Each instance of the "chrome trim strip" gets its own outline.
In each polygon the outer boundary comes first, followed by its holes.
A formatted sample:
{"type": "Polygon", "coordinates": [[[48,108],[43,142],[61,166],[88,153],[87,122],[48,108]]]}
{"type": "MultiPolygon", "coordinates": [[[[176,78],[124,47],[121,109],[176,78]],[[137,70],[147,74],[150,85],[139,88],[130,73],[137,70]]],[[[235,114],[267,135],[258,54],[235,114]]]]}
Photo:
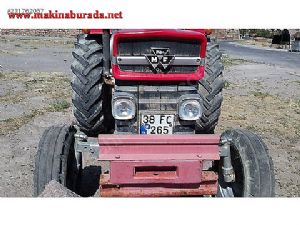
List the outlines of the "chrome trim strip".
{"type": "MultiPolygon", "coordinates": [[[[116,57],[117,58],[113,57],[112,62],[113,64],[124,65],[149,65],[149,63],[145,56],[118,56],[116,57]]],[[[204,65],[205,60],[199,57],[179,57],[175,56],[175,58],[171,64],[169,65],[192,66],[197,66],[204,65]]]]}

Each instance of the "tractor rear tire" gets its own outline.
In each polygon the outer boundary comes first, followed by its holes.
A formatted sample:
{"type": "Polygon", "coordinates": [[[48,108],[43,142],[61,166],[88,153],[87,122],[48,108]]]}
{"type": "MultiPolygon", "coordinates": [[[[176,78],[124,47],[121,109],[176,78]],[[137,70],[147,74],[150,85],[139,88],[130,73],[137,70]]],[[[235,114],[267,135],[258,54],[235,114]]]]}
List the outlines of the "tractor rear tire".
{"type": "Polygon", "coordinates": [[[71,66],[72,71],[74,75],[71,84],[73,91],[73,95],[72,99],[73,105],[73,112],[76,119],[81,130],[90,136],[96,136],[100,133],[104,133],[112,127],[112,119],[110,107],[109,107],[111,99],[111,87],[105,84],[102,77],[103,69],[103,53],[102,36],[92,36],[84,34],[80,34],[77,38],[77,42],[75,42],[75,49],[72,54],[73,54],[74,60],[71,66]]]}
{"type": "Polygon", "coordinates": [[[260,137],[250,131],[235,129],[237,130],[227,130],[221,136],[232,139],[230,147],[232,164],[235,174],[235,181],[230,183],[225,183],[221,171],[219,176],[218,197],[271,197],[275,196],[275,190],[274,192],[275,183],[273,163],[266,146],[260,137]]]}
{"type": "Polygon", "coordinates": [[[223,78],[223,71],[224,67],[221,61],[221,53],[219,49],[219,45],[214,43],[208,43],[206,55],[205,73],[203,78],[198,82],[198,92],[200,95],[203,102],[203,113],[201,118],[196,121],[196,133],[204,134],[208,134],[213,133],[218,121],[221,111],[221,105],[223,100],[222,91],[225,82],[223,78]]]}
{"type": "Polygon", "coordinates": [[[34,183],[34,196],[38,196],[42,193],[46,186],[51,180],[55,180],[71,190],[75,192],[77,191],[78,183],[81,171],[81,168],[78,168],[75,156],[74,143],[74,138],[75,130],[72,126],[64,125],[60,125],[58,126],[52,126],[45,130],[41,138],[39,143],[38,150],[35,160],[34,183]]]}

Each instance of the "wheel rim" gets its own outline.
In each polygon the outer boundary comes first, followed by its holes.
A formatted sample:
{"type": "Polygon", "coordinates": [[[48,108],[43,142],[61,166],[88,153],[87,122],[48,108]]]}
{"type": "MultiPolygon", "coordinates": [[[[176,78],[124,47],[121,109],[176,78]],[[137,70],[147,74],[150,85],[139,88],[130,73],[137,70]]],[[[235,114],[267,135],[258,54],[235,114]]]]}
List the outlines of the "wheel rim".
{"type": "Polygon", "coordinates": [[[235,174],[235,181],[231,183],[224,182],[223,176],[221,172],[220,175],[218,188],[219,194],[222,197],[243,197],[244,195],[244,171],[241,157],[239,153],[239,152],[235,146],[230,146],[232,164],[235,174]]]}

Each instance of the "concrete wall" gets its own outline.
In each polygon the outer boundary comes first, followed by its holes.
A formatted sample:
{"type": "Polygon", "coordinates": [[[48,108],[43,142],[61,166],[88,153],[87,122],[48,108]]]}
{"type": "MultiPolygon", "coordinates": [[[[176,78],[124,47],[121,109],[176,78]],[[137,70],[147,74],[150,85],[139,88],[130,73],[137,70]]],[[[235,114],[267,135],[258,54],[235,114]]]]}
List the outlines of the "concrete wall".
{"type": "Polygon", "coordinates": [[[0,35],[12,35],[31,36],[37,36],[56,37],[74,37],[82,31],[78,29],[1,29],[0,31],[0,35]]]}

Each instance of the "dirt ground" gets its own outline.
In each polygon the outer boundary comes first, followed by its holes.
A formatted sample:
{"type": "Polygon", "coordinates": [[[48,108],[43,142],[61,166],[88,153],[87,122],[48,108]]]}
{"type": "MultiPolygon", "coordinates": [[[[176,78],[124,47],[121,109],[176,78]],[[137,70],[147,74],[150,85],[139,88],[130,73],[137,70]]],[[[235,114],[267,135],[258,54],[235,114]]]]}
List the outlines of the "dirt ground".
{"type": "MultiPolygon", "coordinates": [[[[33,181],[34,159],[39,139],[43,131],[50,125],[62,123],[69,123],[73,120],[71,110],[70,67],[72,45],[69,39],[55,39],[35,38],[34,40],[10,35],[2,35],[0,39],[0,170],[0,196],[7,197],[31,197],[33,192],[33,181]],[[34,66],[34,62],[38,62],[40,65],[34,66]],[[27,60],[27,64],[21,64],[27,60]]],[[[276,196],[300,196],[300,71],[278,66],[254,63],[246,60],[234,59],[229,56],[224,57],[225,70],[224,75],[226,82],[221,118],[216,132],[221,132],[227,128],[238,127],[253,130],[262,136],[268,147],[274,162],[276,181],[276,196]]]]}
{"type": "Polygon", "coordinates": [[[226,85],[224,91],[224,99],[221,116],[217,130],[220,132],[231,127],[234,128],[238,127],[251,130],[262,136],[268,147],[269,151],[274,163],[276,184],[275,191],[277,196],[300,196],[300,71],[292,71],[286,68],[262,64],[253,63],[242,60],[225,60],[226,68],[224,74],[226,81],[226,85]]]}

